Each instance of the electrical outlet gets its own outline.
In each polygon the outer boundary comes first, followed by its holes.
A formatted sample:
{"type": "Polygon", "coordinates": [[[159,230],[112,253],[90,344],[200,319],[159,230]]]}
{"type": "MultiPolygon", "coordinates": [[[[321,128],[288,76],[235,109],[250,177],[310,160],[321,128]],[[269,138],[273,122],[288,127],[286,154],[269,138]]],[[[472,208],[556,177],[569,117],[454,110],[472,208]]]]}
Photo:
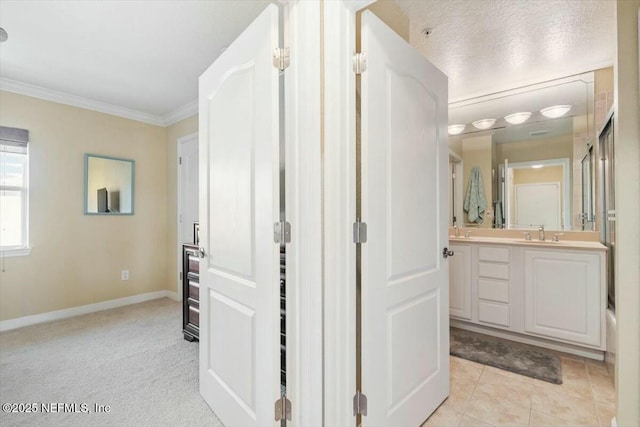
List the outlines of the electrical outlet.
{"type": "Polygon", "coordinates": [[[128,280],[129,280],[129,270],[122,270],[121,273],[121,280],[125,281],[128,280]]]}

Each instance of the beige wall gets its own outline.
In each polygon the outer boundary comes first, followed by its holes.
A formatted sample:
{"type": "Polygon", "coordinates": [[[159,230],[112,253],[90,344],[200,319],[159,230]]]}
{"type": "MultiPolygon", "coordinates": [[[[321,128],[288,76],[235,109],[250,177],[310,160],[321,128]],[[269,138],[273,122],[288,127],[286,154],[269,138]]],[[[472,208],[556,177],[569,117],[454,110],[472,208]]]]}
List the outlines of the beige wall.
{"type": "MultiPolygon", "coordinates": [[[[480,136],[462,139],[463,177],[463,202],[467,191],[471,169],[475,166],[479,167],[481,171],[487,204],[487,211],[493,211],[492,204],[493,197],[492,190],[492,174],[491,170],[492,166],[492,138],[490,134],[484,136],[480,136]]],[[[483,222],[478,226],[481,228],[492,228],[493,217],[487,214],[490,212],[485,212],[485,216],[483,222]]],[[[465,225],[469,224],[468,223],[467,215],[465,211],[465,225]]]]}
{"type": "Polygon", "coordinates": [[[601,128],[608,113],[613,103],[614,80],[613,67],[609,67],[602,69],[596,70],[594,74],[594,104],[595,126],[596,133],[601,128]]]}
{"type": "Polygon", "coordinates": [[[573,141],[571,135],[564,137],[539,139],[528,141],[500,144],[496,144],[497,156],[497,160],[498,164],[504,163],[506,158],[511,163],[562,158],[569,158],[571,162],[573,155],[573,141]]]}
{"type": "MultiPolygon", "coordinates": [[[[410,22],[408,18],[393,0],[378,0],[370,6],[362,10],[370,10],[393,30],[405,40],[409,43],[410,22]]],[[[361,15],[362,11],[361,11],[356,14],[356,49],[359,53],[361,51],[360,46],[360,29],[361,15]]]]}
{"type": "Polygon", "coordinates": [[[375,14],[399,35],[409,43],[410,29],[410,23],[409,19],[395,2],[394,0],[379,0],[367,8],[375,14]]]}
{"type": "Polygon", "coordinates": [[[167,213],[166,129],[114,116],[6,92],[0,92],[0,125],[30,130],[30,244],[32,248],[30,255],[1,259],[3,268],[0,272],[0,319],[5,320],[166,289],[167,279],[166,247],[167,243],[167,213]],[[135,160],[135,216],[88,216],[83,214],[84,153],[101,154],[135,160]],[[121,282],[119,274],[124,269],[130,270],[130,280],[121,282]]]}
{"type": "Polygon", "coordinates": [[[449,146],[448,144],[449,149],[457,155],[461,157],[462,157],[462,140],[459,138],[453,138],[449,137],[449,146]]]}
{"type": "Polygon", "coordinates": [[[617,244],[616,279],[617,353],[616,368],[617,426],[640,426],[640,268],[637,263],[640,258],[640,84],[639,65],[638,16],[640,8],[640,0],[618,0],[617,5],[617,51],[614,69],[614,106],[616,113],[615,127],[616,199],[616,224],[617,244]]]}
{"type": "Polygon", "coordinates": [[[177,140],[184,136],[198,132],[198,116],[197,114],[172,125],[167,128],[166,144],[166,157],[167,215],[167,258],[168,290],[176,291],[179,281],[179,276],[177,237],[177,173],[178,169],[177,148],[177,140]]]}

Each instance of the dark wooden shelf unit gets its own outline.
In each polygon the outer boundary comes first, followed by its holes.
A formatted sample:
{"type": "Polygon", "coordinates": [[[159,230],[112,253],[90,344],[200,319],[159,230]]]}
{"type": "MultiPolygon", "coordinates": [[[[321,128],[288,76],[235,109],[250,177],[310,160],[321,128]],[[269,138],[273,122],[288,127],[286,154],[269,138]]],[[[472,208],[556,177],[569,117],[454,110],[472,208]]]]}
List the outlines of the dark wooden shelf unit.
{"type": "Polygon", "coordinates": [[[183,330],[184,338],[189,341],[199,340],[199,250],[198,246],[187,244],[183,245],[182,268],[183,273],[182,277],[183,289],[183,330]]]}

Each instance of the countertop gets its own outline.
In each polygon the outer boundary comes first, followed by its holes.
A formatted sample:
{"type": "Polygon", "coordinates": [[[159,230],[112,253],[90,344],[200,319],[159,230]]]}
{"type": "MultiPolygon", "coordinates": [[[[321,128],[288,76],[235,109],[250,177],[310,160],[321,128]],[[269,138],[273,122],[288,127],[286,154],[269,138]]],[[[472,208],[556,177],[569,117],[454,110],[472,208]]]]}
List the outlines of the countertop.
{"type": "Polygon", "coordinates": [[[521,246],[532,248],[540,247],[543,248],[574,249],[591,250],[600,250],[604,251],[608,249],[599,242],[562,240],[555,242],[550,238],[544,241],[540,241],[536,239],[535,233],[532,233],[532,240],[528,241],[523,238],[515,239],[517,238],[472,236],[467,238],[462,237],[449,236],[450,243],[476,243],[502,245],[521,246]]]}

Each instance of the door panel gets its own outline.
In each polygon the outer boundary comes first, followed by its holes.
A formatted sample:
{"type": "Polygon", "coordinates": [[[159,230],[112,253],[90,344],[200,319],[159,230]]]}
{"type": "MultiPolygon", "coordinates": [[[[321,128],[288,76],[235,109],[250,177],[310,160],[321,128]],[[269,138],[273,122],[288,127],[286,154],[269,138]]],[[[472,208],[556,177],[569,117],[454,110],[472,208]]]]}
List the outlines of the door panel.
{"type": "Polygon", "coordinates": [[[279,246],[273,242],[273,223],[279,220],[279,72],[272,64],[272,51],[278,44],[278,9],[271,4],[232,44],[200,78],[200,194],[201,244],[207,255],[201,260],[200,367],[200,392],[215,413],[226,426],[274,425],[274,403],[279,396],[279,246]]]}
{"type": "Polygon", "coordinates": [[[362,369],[362,392],[368,397],[368,415],[361,418],[363,425],[420,425],[449,394],[448,268],[441,254],[448,241],[447,232],[448,207],[447,78],[369,11],[362,13],[362,50],[367,54],[368,68],[362,75],[362,147],[361,151],[362,189],[362,218],[368,225],[367,242],[362,245],[362,369]]]}

